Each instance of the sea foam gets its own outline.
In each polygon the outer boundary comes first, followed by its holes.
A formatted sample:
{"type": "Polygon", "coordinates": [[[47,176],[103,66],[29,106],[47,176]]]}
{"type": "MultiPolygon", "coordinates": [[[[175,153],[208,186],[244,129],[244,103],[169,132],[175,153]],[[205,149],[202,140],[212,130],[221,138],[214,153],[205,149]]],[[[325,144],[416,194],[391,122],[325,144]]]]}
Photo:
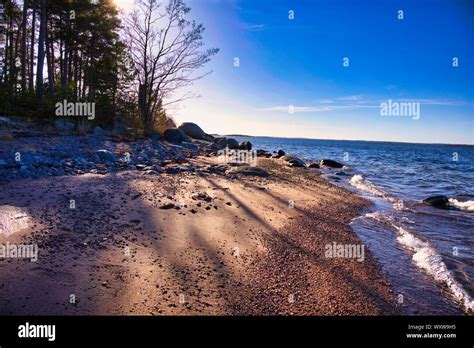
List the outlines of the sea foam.
{"type": "Polygon", "coordinates": [[[449,199],[450,204],[462,210],[471,211],[473,211],[474,213],[474,201],[470,200],[466,201],[460,201],[454,198],[450,198],[452,199],[449,199]]]}

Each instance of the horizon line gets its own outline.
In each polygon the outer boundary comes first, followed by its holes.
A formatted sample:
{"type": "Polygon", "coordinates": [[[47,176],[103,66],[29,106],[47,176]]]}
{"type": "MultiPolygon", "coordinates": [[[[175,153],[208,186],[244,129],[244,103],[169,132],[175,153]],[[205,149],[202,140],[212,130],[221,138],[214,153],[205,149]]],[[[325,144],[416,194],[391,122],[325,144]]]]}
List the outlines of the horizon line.
{"type": "Polygon", "coordinates": [[[413,142],[401,141],[379,140],[374,140],[352,139],[337,139],[319,138],[297,137],[272,136],[258,135],[233,134],[217,134],[215,133],[210,135],[231,136],[238,137],[261,138],[267,138],[290,139],[313,140],[341,141],[364,142],[377,142],[386,143],[409,144],[432,145],[437,145],[460,146],[469,146],[474,147],[474,143],[472,144],[461,144],[445,143],[423,142],[413,142]]]}

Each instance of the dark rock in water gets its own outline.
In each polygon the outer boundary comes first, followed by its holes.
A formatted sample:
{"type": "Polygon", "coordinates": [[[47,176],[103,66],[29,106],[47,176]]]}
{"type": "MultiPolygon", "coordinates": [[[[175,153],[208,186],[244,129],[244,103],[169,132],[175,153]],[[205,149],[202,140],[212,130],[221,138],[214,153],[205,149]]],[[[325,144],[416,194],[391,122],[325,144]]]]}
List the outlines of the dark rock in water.
{"type": "Polygon", "coordinates": [[[298,158],[293,158],[288,161],[288,165],[291,167],[306,167],[305,162],[298,158]]]}
{"type": "Polygon", "coordinates": [[[320,166],[325,166],[333,168],[343,168],[343,164],[340,163],[333,160],[328,159],[324,159],[320,161],[320,166]]]}
{"type": "Polygon", "coordinates": [[[109,151],[105,150],[100,150],[96,152],[96,154],[98,157],[101,163],[108,163],[115,162],[116,160],[116,158],[114,154],[109,151]]]}
{"type": "Polygon", "coordinates": [[[335,175],[342,176],[348,176],[346,175],[348,174],[343,171],[339,171],[335,173],[335,175]]]}
{"type": "Polygon", "coordinates": [[[319,164],[317,163],[312,163],[308,165],[308,168],[320,168],[319,164]]]}
{"type": "Polygon", "coordinates": [[[449,209],[449,201],[447,197],[442,195],[438,195],[440,196],[432,196],[427,198],[423,200],[423,202],[437,208],[442,209],[449,209]]]}
{"type": "Polygon", "coordinates": [[[207,142],[213,141],[214,137],[211,136],[204,132],[197,124],[189,122],[186,122],[181,124],[178,128],[191,138],[200,140],[209,141],[207,142]]]}
{"type": "Polygon", "coordinates": [[[248,141],[244,141],[239,144],[239,149],[244,150],[248,150],[248,151],[252,150],[252,144],[248,141]]]}
{"type": "Polygon", "coordinates": [[[75,126],[75,124],[69,121],[68,121],[61,119],[60,120],[56,120],[54,123],[55,128],[56,128],[59,130],[66,131],[70,131],[74,130],[75,126]]]}
{"type": "Polygon", "coordinates": [[[239,174],[251,176],[268,177],[270,174],[263,169],[258,167],[243,166],[241,167],[233,167],[226,172],[228,174],[239,174]]]}
{"type": "Polygon", "coordinates": [[[277,155],[281,157],[285,155],[286,153],[282,150],[281,149],[277,151],[277,155]]]}
{"type": "Polygon", "coordinates": [[[176,143],[180,143],[189,140],[189,138],[184,132],[177,128],[170,128],[165,131],[163,135],[166,140],[170,142],[176,143]]]}

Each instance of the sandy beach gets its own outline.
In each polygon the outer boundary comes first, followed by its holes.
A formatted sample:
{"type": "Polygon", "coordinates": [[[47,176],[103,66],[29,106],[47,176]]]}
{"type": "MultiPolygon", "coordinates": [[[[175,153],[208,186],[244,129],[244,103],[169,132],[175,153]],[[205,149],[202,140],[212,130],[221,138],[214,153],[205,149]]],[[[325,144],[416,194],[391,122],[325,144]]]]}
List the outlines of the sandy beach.
{"type": "Polygon", "coordinates": [[[24,208],[30,216],[30,227],[8,237],[0,237],[0,243],[38,243],[38,261],[5,258],[0,264],[0,314],[61,315],[382,315],[397,313],[395,297],[377,262],[366,247],[364,262],[348,258],[326,258],[324,246],[328,244],[362,244],[347,224],[369,204],[356,195],[327,183],[320,175],[319,170],[287,167],[281,159],[258,158],[258,166],[271,174],[267,177],[220,173],[209,169],[216,163],[216,157],[199,156],[180,163],[190,169],[179,173],[144,176],[138,171],[123,171],[114,173],[20,179],[1,184],[0,204],[24,208]]]}

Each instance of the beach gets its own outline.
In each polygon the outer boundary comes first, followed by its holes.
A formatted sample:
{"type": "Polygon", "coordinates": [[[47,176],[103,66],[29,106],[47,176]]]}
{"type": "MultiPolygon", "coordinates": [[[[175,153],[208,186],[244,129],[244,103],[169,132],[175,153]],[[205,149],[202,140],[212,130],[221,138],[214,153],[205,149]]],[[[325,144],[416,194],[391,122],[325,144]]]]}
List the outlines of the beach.
{"type": "Polygon", "coordinates": [[[258,164],[269,176],[247,175],[238,171],[220,172],[216,156],[197,155],[179,161],[180,172],[166,171],[158,175],[143,175],[142,171],[130,170],[101,174],[87,173],[82,175],[18,179],[2,183],[0,205],[23,207],[29,216],[29,227],[2,239],[0,243],[38,244],[38,260],[5,259],[0,262],[0,314],[57,315],[369,315],[397,314],[396,298],[376,259],[366,247],[362,262],[354,258],[327,258],[325,247],[334,243],[345,245],[362,245],[348,223],[370,204],[355,194],[331,184],[321,176],[318,169],[289,167],[283,159],[258,157],[258,164]]]}

